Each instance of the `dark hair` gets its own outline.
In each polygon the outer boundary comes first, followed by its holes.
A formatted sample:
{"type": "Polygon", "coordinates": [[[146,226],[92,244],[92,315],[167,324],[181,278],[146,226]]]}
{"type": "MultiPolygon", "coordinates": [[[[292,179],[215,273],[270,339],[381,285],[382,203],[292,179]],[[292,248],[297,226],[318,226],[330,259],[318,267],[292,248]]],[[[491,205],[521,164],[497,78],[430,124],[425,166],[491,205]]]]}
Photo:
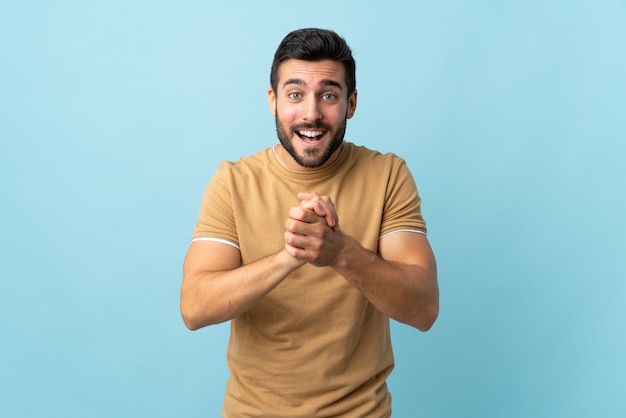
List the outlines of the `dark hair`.
{"type": "Polygon", "coordinates": [[[270,75],[270,83],[273,90],[277,89],[279,67],[282,61],[290,58],[309,61],[320,61],[326,59],[338,61],[344,64],[348,98],[356,88],[356,65],[351,50],[344,39],[335,32],[328,30],[313,28],[295,30],[290,33],[282,40],[275,53],[270,75]]]}

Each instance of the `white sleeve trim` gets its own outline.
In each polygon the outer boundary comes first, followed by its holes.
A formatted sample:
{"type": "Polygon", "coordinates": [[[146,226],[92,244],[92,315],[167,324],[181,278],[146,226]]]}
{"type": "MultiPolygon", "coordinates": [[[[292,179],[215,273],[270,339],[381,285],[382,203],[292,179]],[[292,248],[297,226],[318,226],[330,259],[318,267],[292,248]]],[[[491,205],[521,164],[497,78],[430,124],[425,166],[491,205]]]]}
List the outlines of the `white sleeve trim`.
{"type": "Polygon", "coordinates": [[[217,238],[204,237],[200,237],[198,238],[192,239],[191,242],[200,241],[208,241],[217,242],[229,245],[236,248],[236,249],[240,250],[240,247],[236,244],[226,240],[217,238]]]}
{"type": "Polygon", "coordinates": [[[423,230],[405,229],[401,229],[393,231],[392,231],[385,234],[379,237],[379,240],[392,234],[399,232],[409,232],[421,234],[426,236],[426,232],[422,231],[423,230]]]}

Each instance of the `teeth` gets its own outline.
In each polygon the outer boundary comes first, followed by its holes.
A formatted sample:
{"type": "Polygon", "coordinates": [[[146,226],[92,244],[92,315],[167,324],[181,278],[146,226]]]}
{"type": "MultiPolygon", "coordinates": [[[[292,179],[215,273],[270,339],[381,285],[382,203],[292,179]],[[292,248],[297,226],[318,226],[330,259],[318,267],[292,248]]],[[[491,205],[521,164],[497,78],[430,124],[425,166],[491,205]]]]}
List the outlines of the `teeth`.
{"type": "Polygon", "coordinates": [[[312,138],[319,136],[320,136],[324,133],[321,131],[299,131],[299,133],[303,136],[309,137],[312,138]]]}

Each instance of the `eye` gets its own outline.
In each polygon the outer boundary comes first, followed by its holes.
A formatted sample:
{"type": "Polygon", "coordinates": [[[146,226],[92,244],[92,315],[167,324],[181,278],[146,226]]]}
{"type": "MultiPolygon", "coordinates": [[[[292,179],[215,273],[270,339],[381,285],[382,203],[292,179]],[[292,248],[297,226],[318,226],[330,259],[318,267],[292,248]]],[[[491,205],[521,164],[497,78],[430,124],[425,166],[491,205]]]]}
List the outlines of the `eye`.
{"type": "Polygon", "coordinates": [[[337,97],[338,96],[332,93],[327,93],[323,95],[322,94],[322,99],[326,101],[331,101],[336,100],[337,97]]]}
{"type": "Polygon", "coordinates": [[[296,92],[292,92],[288,94],[288,97],[293,100],[297,100],[301,98],[302,97],[301,93],[296,92]]]}

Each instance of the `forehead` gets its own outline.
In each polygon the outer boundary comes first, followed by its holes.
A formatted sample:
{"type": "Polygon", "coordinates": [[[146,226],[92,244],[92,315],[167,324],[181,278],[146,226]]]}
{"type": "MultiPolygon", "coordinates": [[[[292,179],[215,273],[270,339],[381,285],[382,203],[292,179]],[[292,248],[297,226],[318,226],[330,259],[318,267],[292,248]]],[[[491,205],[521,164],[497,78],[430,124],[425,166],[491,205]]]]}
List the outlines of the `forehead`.
{"type": "Polygon", "coordinates": [[[342,87],[346,88],[345,73],[345,68],[342,62],[332,60],[310,61],[294,59],[290,58],[283,61],[280,65],[278,73],[278,88],[283,87],[285,82],[289,80],[299,80],[308,85],[310,84],[315,85],[320,84],[326,81],[331,80],[341,84],[342,87]]]}

